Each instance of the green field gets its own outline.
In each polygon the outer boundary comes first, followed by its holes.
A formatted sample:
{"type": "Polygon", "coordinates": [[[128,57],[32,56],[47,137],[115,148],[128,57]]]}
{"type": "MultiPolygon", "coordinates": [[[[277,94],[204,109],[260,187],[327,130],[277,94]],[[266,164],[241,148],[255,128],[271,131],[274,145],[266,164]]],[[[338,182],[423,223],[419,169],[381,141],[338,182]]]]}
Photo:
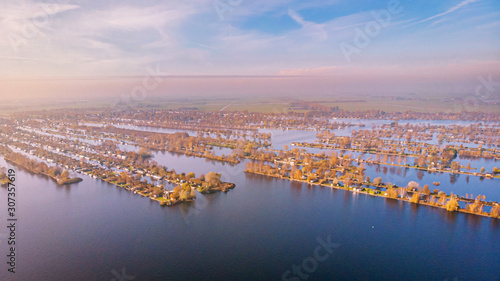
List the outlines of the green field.
{"type": "MultiPolygon", "coordinates": [[[[17,101],[3,104],[0,108],[0,116],[7,116],[14,112],[62,109],[91,108],[109,108],[118,110],[130,108],[137,109],[186,109],[212,111],[243,111],[271,113],[285,113],[291,111],[302,112],[307,110],[291,107],[290,103],[300,99],[285,97],[274,97],[270,98],[258,97],[232,98],[226,97],[210,98],[196,97],[188,99],[182,99],[151,97],[141,102],[130,102],[125,106],[115,106],[117,99],[106,99],[72,100],[62,101],[58,100],[32,101],[17,101]]],[[[403,112],[407,111],[428,112],[457,112],[470,110],[484,112],[500,112],[500,105],[479,105],[475,107],[467,106],[463,102],[444,97],[420,96],[416,98],[388,96],[380,97],[364,96],[360,95],[355,97],[324,96],[301,98],[300,100],[328,107],[338,107],[343,110],[353,111],[362,110],[382,110],[388,112],[403,112]]]]}

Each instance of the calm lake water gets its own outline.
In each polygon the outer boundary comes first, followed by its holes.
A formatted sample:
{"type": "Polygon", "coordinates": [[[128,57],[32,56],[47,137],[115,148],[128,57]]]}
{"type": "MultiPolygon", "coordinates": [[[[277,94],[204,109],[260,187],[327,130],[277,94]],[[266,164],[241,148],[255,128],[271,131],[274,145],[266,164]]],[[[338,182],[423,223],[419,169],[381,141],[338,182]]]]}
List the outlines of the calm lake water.
{"type": "MultiPolygon", "coordinates": [[[[0,266],[0,280],[119,280],[111,272],[121,275],[123,268],[127,276],[135,276],[135,280],[282,280],[283,273],[304,262],[310,271],[306,280],[456,280],[500,280],[500,220],[447,212],[445,210],[374,197],[243,173],[244,161],[237,166],[169,153],[155,153],[155,160],[178,172],[194,171],[197,175],[211,171],[221,172],[224,180],[236,183],[236,188],[227,193],[199,195],[196,202],[164,208],[149,199],[95,179],[84,177],[84,181],[70,186],[58,186],[49,179],[28,173],[16,167],[17,175],[17,274],[8,274],[5,262],[0,266]],[[324,261],[309,264],[320,239],[329,240],[337,245],[324,261]]],[[[403,184],[411,180],[424,183],[441,180],[440,190],[455,190],[460,193],[486,194],[488,200],[500,200],[500,188],[497,180],[481,180],[471,176],[468,183],[463,174],[450,183],[450,174],[432,175],[418,175],[414,172],[377,171],[375,167],[368,167],[367,174],[372,178],[378,176],[394,183],[403,184]]],[[[315,139],[315,132],[289,132],[273,132],[273,143],[275,148],[291,141],[310,141],[315,139]]],[[[6,260],[7,246],[5,236],[7,190],[0,187],[0,216],[2,227],[0,231],[0,252],[6,260]]]]}

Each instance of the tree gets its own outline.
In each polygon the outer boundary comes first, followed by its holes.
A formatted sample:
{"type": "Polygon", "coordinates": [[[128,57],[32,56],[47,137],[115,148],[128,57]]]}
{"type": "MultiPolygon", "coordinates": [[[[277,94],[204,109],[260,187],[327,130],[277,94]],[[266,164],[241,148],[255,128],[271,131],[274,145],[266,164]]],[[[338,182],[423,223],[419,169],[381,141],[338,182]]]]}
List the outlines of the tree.
{"type": "Polygon", "coordinates": [[[125,183],[127,182],[129,177],[127,173],[126,172],[122,172],[121,171],[120,176],[119,182],[121,183],[125,183]]]}
{"type": "Polygon", "coordinates": [[[63,181],[64,180],[68,179],[69,175],[69,172],[66,170],[64,170],[61,175],[60,177],[63,181]]]}
{"type": "Polygon", "coordinates": [[[317,178],[318,177],[314,174],[309,174],[307,180],[310,181],[315,181],[317,178]]]}
{"type": "Polygon", "coordinates": [[[205,181],[212,187],[220,185],[221,181],[221,174],[212,172],[210,172],[205,175],[205,181]]]}
{"type": "Polygon", "coordinates": [[[377,186],[381,184],[382,178],[380,177],[378,177],[373,180],[374,185],[376,185],[377,186]]]}
{"type": "Polygon", "coordinates": [[[137,154],[143,159],[146,159],[152,157],[152,155],[148,150],[147,148],[143,147],[141,147],[138,152],[137,154]]]}
{"type": "Polygon", "coordinates": [[[440,191],[438,194],[439,200],[438,198],[438,203],[443,204],[441,205],[445,205],[447,196],[445,192],[440,191]]]}
{"type": "Polygon", "coordinates": [[[296,169],[293,175],[294,179],[298,179],[296,180],[302,179],[302,171],[300,169],[296,169]]]}
{"type": "Polygon", "coordinates": [[[427,184],[425,186],[424,184],[423,193],[427,195],[427,196],[431,194],[431,192],[427,184]]]}
{"type": "Polygon", "coordinates": [[[186,179],[189,179],[187,180],[195,178],[195,173],[193,172],[191,172],[186,175],[186,179]]]}
{"type": "Polygon", "coordinates": [[[189,193],[190,198],[196,198],[196,194],[195,187],[191,187],[190,195],[189,193]]]}
{"type": "Polygon", "coordinates": [[[400,195],[402,199],[404,199],[408,197],[408,194],[406,189],[402,187],[398,187],[400,188],[397,188],[397,192],[399,196],[400,195]]]}
{"type": "Polygon", "coordinates": [[[181,187],[177,186],[175,187],[174,187],[171,194],[171,198],[174,199],[178,199],[180,195],[180,188],[181,187]]]}
{"type": "Polygon", "coordinates": [[[188,199],[189,195],[188,191],[184,190],[181,190],[179,193],[179,200],[183,201],[188,199]]]}
{"type": "Polygon", "coordinates": [[[361,172],[365,170],[366,170],[364,163],[360,163],[358,167],[358,170],[361,172]]]}
{"type": "Polygon", "coordinates": [[[153,189],[152,194],[158,196],[162,194],[163,192],[163,188],[159,186],[157,186],[153,187],[153,189]]]}
{"type": "Polygon", "coordinates": [[[398,194],[395,188],[387,188],[386,193],[387,193],[387,197],[392,198],[397,198],[398,196],[398,194]]]}
{"type": "Polygon", "coordinates": [[[420,195],[419,194],[415,192],[414,194],[413,192],[412,198],[411,196],[410,202],[414,203],[418,203],[420,198],[420,195]]]}
{"type": "Polygon", "coordinates": [[[337,186],[339,182],[338,178],[336,176],[334,179],[333,177],[332,184],[332,185],[337,186]]]}
{"type": "Polygon", "coordinates": [[[481,167],[480,170],[481,173],[484,173],[485,172],[485,168],[483,167],[481,167]]]}
{"type": "Polygon", "coordinates": [[[449,211],[451,212],[456,211],[458,210],[459,206],[458,200],[453,196],[452,195],[449,201],[445,204],[445,208],[449,211]]]}
{"type": "Polygon", "coordinates": [[[352,184],[352,180],[350,176],[346,176],[343,182],[344,183],[344,187],[346,187],[346,188],[351,186],[352,184]]]}
{"type": "Polygon", "coordinates": [[[6,172],[6,168],[5,167],[1,167],[0,170],[0,179],[4,179],[7,178],[6,172]]]}
{"type": "Polygon", "coordinates": [[[493,217],[500,218],[500,205],[496,205],[492,207],[490,211],[489,215],[493,217]]]}
{"type": "Polygon", "coordinates": [[[414,181],[410,181],[408,184],[408,186],[409,190],[414,191],[412,190],[416,190],[420,187],[419,183],[418,183],[414,181]]]}

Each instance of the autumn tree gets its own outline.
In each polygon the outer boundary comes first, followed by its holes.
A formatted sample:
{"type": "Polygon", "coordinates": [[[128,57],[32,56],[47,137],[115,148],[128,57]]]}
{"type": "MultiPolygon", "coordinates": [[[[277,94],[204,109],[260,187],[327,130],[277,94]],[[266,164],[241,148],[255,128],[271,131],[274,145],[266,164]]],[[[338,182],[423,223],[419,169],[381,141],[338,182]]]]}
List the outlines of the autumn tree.
{"type": "Polygon", "coordinates": [[[416,190],[420,187],[419,183],[418,183],[414,181],[410,181],[407,186],[409,187],[407,188],[411,191],[416,190]]]}
{"type": "Polygon", "coordinates": [[[5,167],[1,167],[0,170],[0,179],[4,179],[7,178],[6,172],[6,168],[5,167]]]}
{"type": "Polygon", "coordinates": [[[60,176],[61,180],[65,180],[69,178],[69,172],[66,170],[64,170],[60,176]]]}
{"type": "Polygon", "coordinates": [[[154,186],[153,189],[152,194],[158,196],[159,196],[163,193],[164,189],[163,187],[159,186],[154,186]]]}
{"type": "Polygon", "coordinates": [[[453,196],[452,195],[445,205],[446,210],[451,212],[456,211],[458,210],[459,206],[458,200],[453,196]]]}
{"type": "Polygon", "coordinates": [[[492,218],[493,217],[500,218],[500,205],[496,205],[492,207],[489,214],[492,218]]]}
{"type": "Polygon", "coordinates": [[[175,186],[177,187],[174,187],[171,194],[171,198],[174,199],[178,199],[180,196],[180,186],[175,186]]]}
{"type": "Polygon", "coordinates": [[[410,202],[414,203],[418,203],[420,198],[420,195],[419,194],[415,192],[414,194],[413,192],[412,198],[411,196],[410,202]]]}
{"type": "Polygon", "coordinates": [[[146,147],[141,147],[138,152],[137,154],[143,159],[147,159],[151,157],[152,157],[152,155],[146,147]]]}
{"type": "Polygon", "coordinates": [[[221,174],[212,172],[210,172],[205,175],[205,181],[211,186],[209,187],[214,187],[220,185],[221,181],[221,174]]]}
{"type": "Polygon", "coordinates": [[[427,195],[427,196],[431,194],[431,192],[427,184],[425,186],[424,184],[423,193],[427,195]]]}
{"type": "Polygon", "coordinates": [[[307,178],[308,181],[315,181],[317,178],[318,177],[314,174],[309,174],[307,178]]]}
{"type": "Polygon", "coordinates": [[[302,180],[302,171],[300,169],[296,169],[293,175],[294,179],[300,180],[301,178],[302,180]]]}
{"type": "Polygon", "coordinates": [[[193,172],[191,172],[186,175],[186,179],[189,180],[195,178],[195,173],[193,172]]]}
{"type": "Polygon", "coordinates": [[[398,194],[395,188],[387,188],[386,193],[387,193],[387,197],[392,198],[397,198],[398,196],[398,194]]]}
{"type": "Polygon", "coordinates": [[[443,206],[446,202],[447,196],[445,192],[440,191],[438,194],[438,203],[442,204],[443,206]]]}

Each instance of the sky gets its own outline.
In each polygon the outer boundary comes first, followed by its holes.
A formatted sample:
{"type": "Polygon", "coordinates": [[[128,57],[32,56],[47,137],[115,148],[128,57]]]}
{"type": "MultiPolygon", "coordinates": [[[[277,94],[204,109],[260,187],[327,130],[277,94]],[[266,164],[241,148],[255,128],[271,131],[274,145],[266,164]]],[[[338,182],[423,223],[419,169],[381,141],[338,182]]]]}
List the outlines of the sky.
{"type": "Polygon", "coordinates": [[[446,0],[442,1],[406,0],[325,0],[321,1],[263,0],[103,1],[98,0],[78,1],[63,0],[43,1],[20,0],[14,1],[0,0],[0,80],[0,96],[10,95],[14,92],[45,95],[52,91],[69,95],[70,87],[61,87],[60,79],[78,81],[71,84],[75,93],[83,89],[90,95],[101,95],[105,89],[115,93],[132,90],[111,86],[119,83],[104,83],[102,78],[135,77],[135,84],[143,78],[152,76],[150,91],[164,90],[170,86],[169,82],[175,80],[176,92],[188,91],[202,94],[207,84],[198,81],[212,76],[214,85],[207,94],[219,92],[223,89],[229,93],[251,91],[255,93],[269,89],[286,93],[296,89],[312,91],[319,85],[317,90],[323,93],[335,91],[412,92],[460,93],[473,90],[478,78],[491,76],[500,82],[500,0],[446,0]]]}

